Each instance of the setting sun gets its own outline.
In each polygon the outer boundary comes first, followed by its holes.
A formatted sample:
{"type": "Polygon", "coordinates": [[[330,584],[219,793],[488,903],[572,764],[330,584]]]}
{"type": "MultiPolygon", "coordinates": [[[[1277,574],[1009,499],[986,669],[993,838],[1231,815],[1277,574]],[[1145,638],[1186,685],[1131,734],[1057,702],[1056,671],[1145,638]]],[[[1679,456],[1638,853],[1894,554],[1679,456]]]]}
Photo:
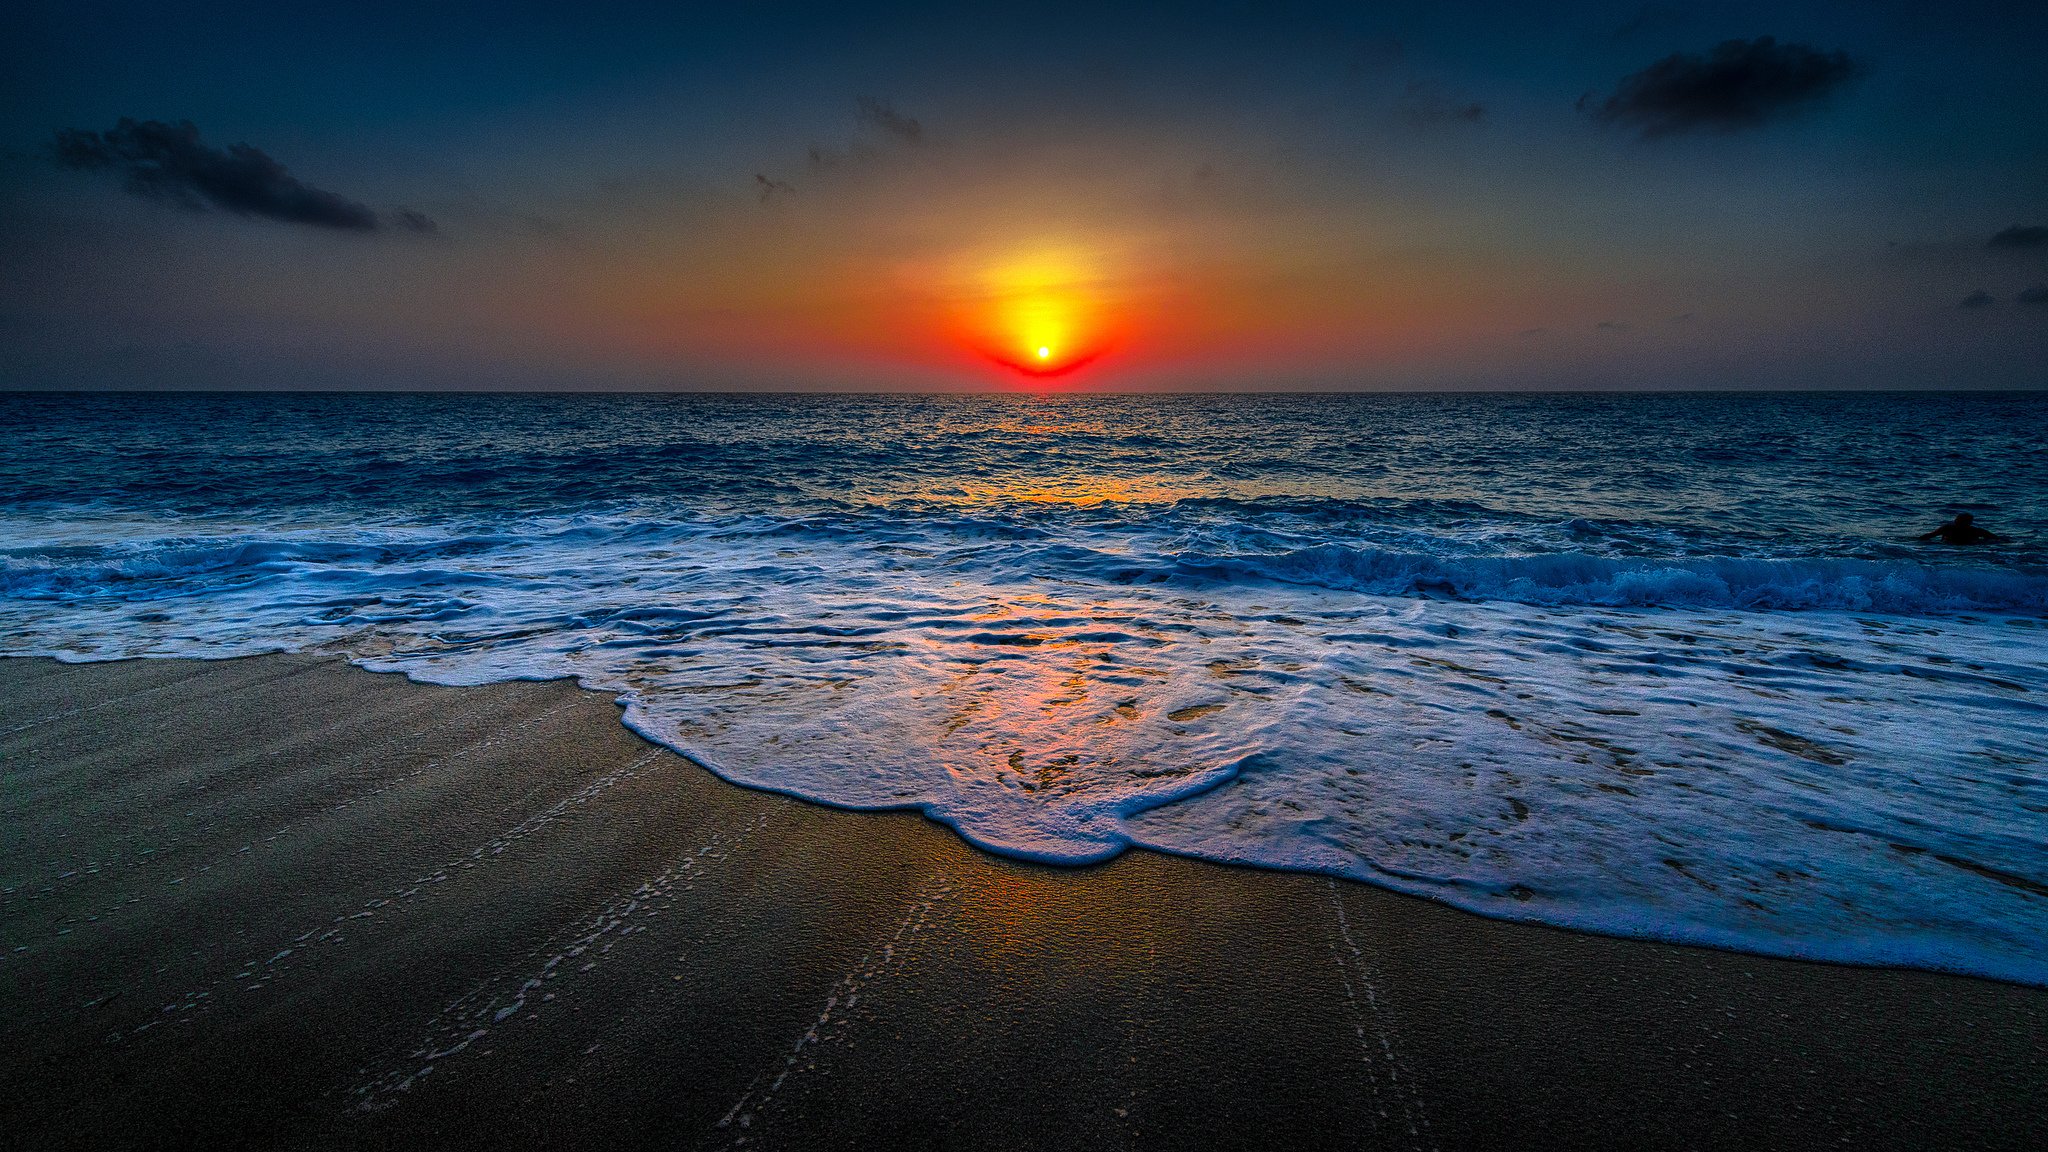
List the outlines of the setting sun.
{"type": "Polygon", "coordinates": [[[982,356],[1012,370],[1038,378],[1064,375],[1094,362],[1105,353],[1119,324],[1098,258],[1083,249],[1061,247],[999,257],[964,260],[956,279],[959,339],[982,356]]]}

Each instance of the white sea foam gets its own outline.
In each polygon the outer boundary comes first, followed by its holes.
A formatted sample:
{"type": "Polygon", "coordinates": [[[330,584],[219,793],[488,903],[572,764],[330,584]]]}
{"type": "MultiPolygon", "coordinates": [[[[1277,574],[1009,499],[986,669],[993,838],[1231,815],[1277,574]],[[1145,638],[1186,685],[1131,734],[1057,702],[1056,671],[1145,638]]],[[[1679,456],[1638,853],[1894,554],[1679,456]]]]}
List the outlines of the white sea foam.
{"type": "Polygon", "coordinates": [[[846,807],[918,807],[993,850],[1055,862],[1097,861],[1134,844],[1224,861],[1347,875],[1504,917],[1829,960],[1920,965],[2048,984],[2048,708],[2048,575],[1877,558],[1487,554],[1468,535],[1320,546],[1283,531],[1175,526],[1171,514],[1142,521],[855,515],[655,521],[624,516],[504,520],[469,529],[253,524],[9,522],[0,567],[0,650],[87,659],[322,648],[435,683],[571,676],[623,698],[630,726],[737,781],[846,807]]]}

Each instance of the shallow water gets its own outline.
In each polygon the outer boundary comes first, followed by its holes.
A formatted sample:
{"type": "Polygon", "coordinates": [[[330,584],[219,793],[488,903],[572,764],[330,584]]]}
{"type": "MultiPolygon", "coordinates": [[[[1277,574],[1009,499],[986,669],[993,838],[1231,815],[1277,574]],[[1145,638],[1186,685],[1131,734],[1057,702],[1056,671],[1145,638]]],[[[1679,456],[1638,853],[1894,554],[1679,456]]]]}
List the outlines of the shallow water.
{"type": "Polygon", "coordinates": [[[1095,861],[1134,843],[1213,859],[1349,875],[1496,915],[1780,954],[1946,968],[2048,985],[2048,561],[2048,396],[1866,396],[995,398],[663,397],[0,397],[0,651],[85,659],[323,649],[439,683],[572,675],[623,696],[632,726],[741,782],[844,806],[918,806],[987,848],[1054,861],[1095,861]],[[1909,537],[1963,508],[2018,542],[1980,550],[1922,546],[1909,537]]]}

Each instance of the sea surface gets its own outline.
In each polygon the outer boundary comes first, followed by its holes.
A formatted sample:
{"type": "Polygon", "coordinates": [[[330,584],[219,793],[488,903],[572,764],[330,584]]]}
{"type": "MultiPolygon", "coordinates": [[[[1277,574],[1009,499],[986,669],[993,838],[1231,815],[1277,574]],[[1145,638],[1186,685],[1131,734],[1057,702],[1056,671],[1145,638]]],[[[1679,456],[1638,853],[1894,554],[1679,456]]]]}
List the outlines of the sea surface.
{"type": "Polygon", "coordinates": [[[2048,395],[1844,395],[1019,397],[211,395],[72,396],[0,394],[0,652],[82,660],[320,650],[438,684],[572,676],[623,701],[626,724],[736,782],[851,808],[916,807],[992,851],[1065,864],[1099,861],[1135,845],[1217,861],[1340,874],[1500,917],[1789,956],[1946,969],[2048,986],[2048,395]],[[2013,541],[1968,549],[1913,542],[1959,509],[2013,541]]]}

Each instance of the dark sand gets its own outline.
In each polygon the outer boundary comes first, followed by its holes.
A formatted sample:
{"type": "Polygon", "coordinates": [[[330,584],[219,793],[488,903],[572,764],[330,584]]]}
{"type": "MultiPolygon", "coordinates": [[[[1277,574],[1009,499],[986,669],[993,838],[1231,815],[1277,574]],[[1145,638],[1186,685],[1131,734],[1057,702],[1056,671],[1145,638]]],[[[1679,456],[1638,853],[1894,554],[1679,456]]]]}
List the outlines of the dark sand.
{"type": "Polygon", "coordinates": [[[850,814],[736,788],[626,732],[609,700],[560,682],[434,689],[312,658],[267,657],[214,663],[0,661],[0,1144],[16,1147],[198,1146],[1051,1148],[1190,1147],[2040,1147],[2048,1112],[2048,991],[1924,973],[1821,966],[1498,923],[1355,883],[1221,867],[1140,852],[1082,871],[1029,866],[983,854],[915,814],[850,814]]]}

